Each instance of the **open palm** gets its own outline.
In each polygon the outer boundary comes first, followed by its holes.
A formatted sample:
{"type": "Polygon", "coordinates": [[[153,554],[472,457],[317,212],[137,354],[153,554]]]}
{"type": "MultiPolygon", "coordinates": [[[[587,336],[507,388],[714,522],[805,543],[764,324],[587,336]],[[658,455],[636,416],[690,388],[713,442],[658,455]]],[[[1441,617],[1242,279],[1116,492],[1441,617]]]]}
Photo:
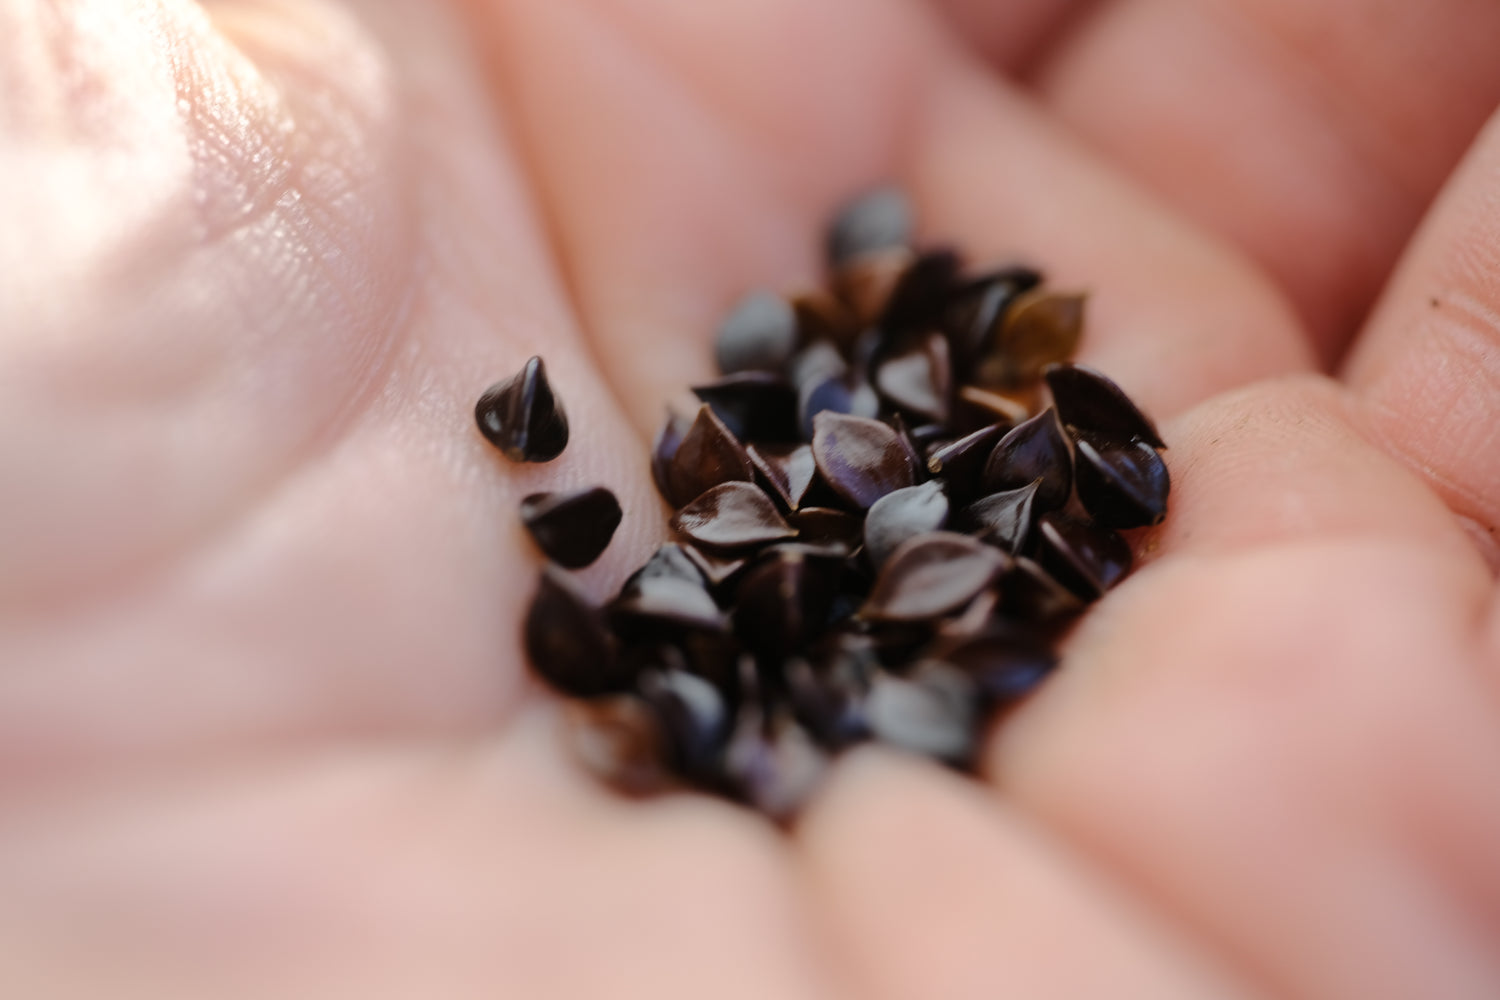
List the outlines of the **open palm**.
{"type": "Polygon", "coordinates": [[[0,995],[19,997],[756,997],[1165,996],[1482,997],[1500,995],[1500,647],[1492,572],[1500,496],[1500,125],[1458,161],[1500,96],[1500,8],[1485,0],[1400,5],[1372,0],[1126,0],[1108,5],[900,0],[348,0],[0,0],[0,940],[0,995]],[[1024,258],[1093,293],[1082,359],[1111,374],[1163,424],[1176,487],[1167,524],[1139,540],[1144,567],[1083,622],[1058,676],[996,733],[983,785],[873,749],[850,754],[790,837],[725,804],[683,795],[640,806],[612,800],[558,753],[554,700],[528,683],[516,633],[537,565],[514,511],[529,491],[606,483],[622,497],[627,523],[586,583],[602,596],[660,540],[644,445],[669,395],[709,373],[707,330],[739,292],[816,281],[819,223],[843,196],[887,178],[909,185],[928,233],[984,259],[1024,258]],[[547,466],[509,466],[474,432],[469,411],[481,389],[541,352],[575,427],[569,451],[547,466]]]}

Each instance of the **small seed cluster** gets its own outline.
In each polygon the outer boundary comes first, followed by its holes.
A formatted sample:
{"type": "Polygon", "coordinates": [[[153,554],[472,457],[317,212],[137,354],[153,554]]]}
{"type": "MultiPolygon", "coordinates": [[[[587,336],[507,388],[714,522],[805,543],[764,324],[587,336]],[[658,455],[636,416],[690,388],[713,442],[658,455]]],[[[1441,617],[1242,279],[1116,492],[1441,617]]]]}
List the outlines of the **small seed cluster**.
{"type": "MultiPolygon", "coordinates": [[[[829,288],[789,297],[760,291],[743,299],[722,323],[715,346],[721,378],[696,388],[697,412],[669,415],[652,448],[652,474],[673,513],[674,540],[660,547],[603,608],[590,603],[564,571],[594,561],[622,518],[607,488],[527,497],[521,515],[549,559],[525,622],[525,647],[539,677],[573,701],[571,743],[584,763],[616,788],[638,795],[686,785],[738,800],[780,820],[794,815],[816,787],[833,754],[872,739],[963,768],[972,766],[988,719],[1032,690],[1056,667],[1055,642],[1081,612],[1130,571],[1131,548],[1119,531],[1155,524],[1165,515],[1170,478],[1158,452],[1165,447],[1151,421],[1105,375],[1069,362],[1083,330],[1083,298],[1047,289],[1038,271],[1020,266],[969,274],[953,250],[913,248],[910,204],[899,191],[882,190],[854,201],[836,216],[827,233],[829,288]]],[[[486,394],[475,411],[486,436],[516,460],[546,461],[562,450],[568,426],[538,358],[486,394]]]]}

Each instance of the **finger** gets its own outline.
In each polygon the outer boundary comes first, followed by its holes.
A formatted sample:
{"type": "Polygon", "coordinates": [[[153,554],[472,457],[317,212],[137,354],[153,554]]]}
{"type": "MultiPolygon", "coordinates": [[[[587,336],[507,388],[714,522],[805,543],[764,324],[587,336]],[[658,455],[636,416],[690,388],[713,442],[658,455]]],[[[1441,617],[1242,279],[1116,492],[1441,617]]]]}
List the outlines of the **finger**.
{"type": "Polygon", "coordinates": [[[1001,791],[1064,840],[1109,866],[1125,884],[1226,946],[1277,995],[1397,997],[1428,991],[1454,996],[1486,996],[1500,980],[1487,930],[1500,902],[1500,887],[1489,846],[1500,833],[1500,799],[1489,776],[1500,762],[1493,693],[1481,638],[1491,579],[1439,502],[1397,463],[1348,428],[1342,415],[1356,408],[1325,382],[1259,387],[1206,405],[1180,420],[1173,450],[1180,487],[1155,561],[1106,600],[1071,641],[1064,667],[1038,697],[1003,726],[990,759],[1001,791]]]}
{"type": "Polygon", "coordinates": [[[1065,856],[1010,809],[985,801],[982,793],[923,764],[867,751],[843,760],[823,795],[799,824],[796,841],[811,891],[830,917],[831,943],[862,997],[883,998],[1028,996],[1235,997],[1251,992],[1177,937],[1137,903],[1126,899],[1077,859],[1065,856]]]}
{"type": "Polygon", "coordinates": [[[955,33],[974,53],[1013,77],[1023,75],[1043,58],[1052,44],[1065,35],[1069,26],[1097,5],[1093,0],[1023,0],[1019,2],[993,3],[986,0],[928,0],[952,25],[955,33]]]}
{"type": "Polygon", "coordinates": [[[1378,440],[1416,471],[1472,526],[1473,536],[1495,565],[1500,565],[1500,217],[1495,208],[1500,191],[1500,118],[1493,120],[1435,208],[1351,356],[1345,373],[1378,440]]]}
{"type": "Polygon", "coordinates": [[[821,224],[834,203],[880,178],[903,177],[915,188],[927,233],[972,251],[977,260],[1036,259],[1060,282],[1096,290],[1085,352],[1159,413],[1173,412],[1223,387],[1309,363],[1299,332],[1277,296],[1230,254],[1160,215],[1153,203],[1102,170],[943,42],[931,23],[896,3],[823,5],[813,15],[794,3],[718,3],[709,18],[679,4],[618,5],[575,1],[559,4],[502,3],[478,9],[495,52],[494,65],[529,151],[577,301],[600,356],[644,431],[659,423],[662,400],[689,382],[710,375],[710,334],[726,306],[748,287],[814,282],[821,224]]]}
{"type": "Polygon", "coordinates": [[[1038,80],[1048,104],[1082,135],[1185,213],[1242,246],[1287,290],[1315,335],[1324,359],[1333,360],[1365,314],[1410,231],[1500,94],[1500,65],[1493,57],[1492,39],[1500,36],[1500,8],[1480,0],[1448,0],[1415,8],[1356,0],[1309,4],[1288,0],[1132,0],[1103,6],[1052,53],[1038,80]]]}
{"type": "MultiPolygon", "coordinates": [[[[24,170],[66,222],[67,173],[182,162],[148,222],[83,247],[83,259],[25,254],[28,235],[56,233],[24,210],[3,230],[7,317],[0,445],[10,471],[0,481],[0,791],[11,794],[164,765],[197,766],[220,756],[317,741],[493,729],[526,689],[518,623],[529,598],[538,555],[513,514],[524,494],[605,483],[631,512],[656,509],[642,449],[595,370],[549,261],[526,191],[451,15],[428,3],[371,3],[354,12],[310,3],[216,5],[213,25],[190,4],[136,4],[116,31],[121,4],[72,4],[55,23],[81,33],[48,40],[64,57],[139,60],[154,90],[108,65],[91,91],[171,123],[138,135],[126,114],[87,118],[75,149],[21,134],[0,169],[24,170]],[[471,408],[482,390],[541,352],[575,429],[568,451],[554,464],[521,466],[505,462],[476,432],[471,408]],[[234,172],[266,169],[261,153],[297,167],[266,194],[234,172]],[[230,212],[245,196],[261,210],[209,234],[196,222],[230,212]],[[340,96],[364,82],[374,123],[347,108],[340,96]],[[201,210],[193,200],[199,171],[214,184],[201,210]],[[132,31],[130,18],[155,10],[162,16],[132,31]],[[261,150],[261,131],[289,148],[261,150]],[[178,120],[179,88],[193,115],[178,120]],[[262,121],[263,104],[290,117],[262,121]]],[[[653,518],[631,517],[586,582],[598,594],[644,557],[659,530],[653,518]]],[[[91,203],[81,220],[113,217],[91,203]]]]}

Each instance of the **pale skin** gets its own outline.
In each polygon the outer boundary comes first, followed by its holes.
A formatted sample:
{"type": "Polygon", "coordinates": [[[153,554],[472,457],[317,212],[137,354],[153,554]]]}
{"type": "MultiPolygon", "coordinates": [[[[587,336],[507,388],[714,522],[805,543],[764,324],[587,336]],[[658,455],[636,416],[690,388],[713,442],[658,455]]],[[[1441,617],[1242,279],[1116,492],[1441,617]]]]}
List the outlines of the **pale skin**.
{"type": "Polygon", "coordinates": [[[962,0],[386,0],[0,0],[0,995],[8,997],[1489,997],[1500,995],[1500,654],[1495,577],[1500,485],[1500,123],[1484,126],[1500,99],[1500,9],[1488,0],[1403,4],[1364,0],[1118,0],[1110,5],[962,0]],[[925,231],[987,262],[1024,257],[1092,296],[1083,359],[1113,374],[1162,424],[1175,483],[1169,521],[1135,540],[1143,565],[1073,636],[1061,674],[994,732],[980,783],[876,750],[851,754],[790,834],[724,804],[689,796],[626,804],[597,789],[558,750],[556,701],[528,680],[516,632],[538,561],[513,513],[526,492],[602,482],[620,495],[627,521],[586,584],[602,596],[661,538],[645,445],[669,394],[710,372],[709,330],[744,289],[815,282],[820,222],[841,197],[888,178],[913,191],[925,231]],[[535,352],[544,354],[576,431],[565,456],[546,467],[508,465],[472,429],[473,399],[535,352]]]}

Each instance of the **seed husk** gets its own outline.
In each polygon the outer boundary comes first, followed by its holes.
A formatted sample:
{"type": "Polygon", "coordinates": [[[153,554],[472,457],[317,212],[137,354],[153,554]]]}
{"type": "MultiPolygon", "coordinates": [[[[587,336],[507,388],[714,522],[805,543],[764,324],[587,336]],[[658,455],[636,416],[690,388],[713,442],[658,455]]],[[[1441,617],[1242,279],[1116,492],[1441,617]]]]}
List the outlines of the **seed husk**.
{"type": "Polygon", "coordinates": [[[520,510],[523,522],[537,544],[552,561],[566,568],[577,569],[593,563],[607,547],[622,518],[622,511],[614,494],[603,486],[578,491],[532,494],[523,499],[520,510]]]}
{"type": "Polygon", "coordinates": [[[795,511],[801,506],[816,476],[817,471],[811,447],[807,444],[789,445],[748,445],[747,451],[758,476],[758,481],[789,511],[795,511]]]}
{"type": "Polygon", "coordinates": [[[927,622],[961,608],[987,587],[1005,567],[1005,557],[998,550],[968,536],[950,532],[937,531],[912,538],[899,547],[885,562],[860,613],[862,619],[878,622],[927,622]]]}
{"type": "Polygon", "coordinates": [[[724,770],[732,794],[776,822],[786,822],[795,817],[821,784],[829,767],[829,757],[787,711],[776,712],[768,721],[759,708],[742,706],[739,718],[724,754],[724,770]]]}
{"type": "Polygon", "coordinates": [[[986,463],[982,478],[984,488],[989,494],[1017,489],[1040,479],[1033,503],[1041,511],[1057,509],[1067,503],[1072,489],[1072,460],[1067,438],[1053,410],[1049,409],[1011,429],[997,444],[986,463]]]}
{"type": "Polygon", "coordinates": [[[475,417],[482,435],[511,461],[538,463],[551,461],[560,455],[568,443],[568,422],[563,408],[548,380],[545,365],[540,355],[528,360],[517,374],[492,386],[482,394],[475,407],[475,417]]]}
{"type": "Polygon", "coordinates": [[[793,536],[797,533],[779,514],[774,504],[759,488],[748,482],[726,482],[710,489],[678,511],[671,521],[671,527],[699,545],[718,551],[739,550],[793,536]]]}
{"type": "Polygon", "coordinates": [[[881,742],[961,767],[969,766],[975,758],[983,722],[977,688],[974,681],[954,667],[936,661],[920,663],[908,678],[900,678],[885,674],[877,675],[864,704],[864,719],[873,737],[881,742]]]}
{"type": "Polygon", "coordinates": [[[720,372],[725,375],[749,371],[778,372],[795,351],[798,341],[798,320],[795,310],[785,298],[769,291],[759,290],[748,294],[738,301],[721,323],[716,337],[716,359],[720,372]]]}
{"type": "Polygon", "coordinates": [[[651,455],[651,468],[653,480],[660,495],[675,506],[671,481],[671,465],[683,439],[692,427],[693,420],[669,409],[667,414],[653,441],[651,455]]]}
{"type": "Polygon", "coordinates": [[[859,510],[866,510],[876,501],[888,493],[914,484],[916,471],[909,451],[892,428],[876,420],[822,411],[815,419],[812,449],[818,470],[824,481],[841,497],[859,510]]]}
{"type": "Polygon", "coordinates": [[[873,252],[903,247],[911,242],[914,226],[912,206],[905,192],[896,187],[882,187],[858,196],[840,207],[829,226],[826,244],[826,256],[831,268],[836,269],[853,259],[873,252]]]}
{"type": "Polygon", "coordinates": [[[1138,439],[1158,449],[1166,447],[1154,425],[1116,383],[1094,369],[1079,364],[1057,364],[1046,369],[1044,374],[1059,416],[1065,424],[1125,442],[1138,439]]]}
{"type": "Polygon", "coordinates": [[[638,682],[639,691],[659,719],[671,758],[679,772],[702,781],[717,781],[722,751],[730,733],[732,718],[723,694],[708,680],[680,670],[660,670],[643,673],[638,682]]]}
{"type": "Polygon", "coordinates": [[[940,530],[946,524],[949,513],[949,503],[942,482],[930,481],[919,485],[893,491],[872,504],[864,523],[864,543],[867,557],[873,567],[880,568],[897,548],[911,538],[940,530]]]}
{"type": "Polygon", "coordinates": [[[999,335],[975,368],[975,379],[979,384],[1003,387],[1021,385],[1034,381],[1047,365],[1065,361],[1073,355],[1081,337],[1085,296],[1035,289],[1021,296],[1009,309],[999,335]]]}
{"type": "Polygon", "coordinates": [[[994,423],[935,449],[927,458],[926,465],[930,474],[941,477],[945,480],[950,496],[960,500],[970,499],[980,491],[983,472],[989,457],[997,443],[1009,431],[1009,424],[994,423]]]}
{"type": "Polygon", "coordinates": [[[859,417],[872,420],[878,416],[880,408],[879,396],[866,381],[851,374],[833,375],[805,383],[798,396],[798,423],[802,439],[811,441],[815,434],[817,417],[824,413],[859,417]]]}
{"type": "Polygon", "coordinates": [[[790,514],[789,521],[798,531],[798,538],[810,544],[842,546],[849,555],[856,552],[862,543],[863,524],[859,518],[847,511],[825,507],[804,507],[790,514]]]}
{"type": "Polygon", "coordinates": [[[748,648],[760,655],[781,659],[802,647],[823,630],[837,587],[840,552],[832,558],[819,558],[805,547],[787,546],[780,548],[748,571],[738,588],[734,619],[735,632],[748,648]]]}
{"type": "Polygon", "coordinates": [[[550,565],[544,568],[524,623],[524,642],[526,653],[536,672],[549,686],[563,694],[584,698],[620,691],[629,680],[617,668],[616,644],[602,614],[561,569],[550,565]]]}
{"type": "Polygon", "coordinates": [[[733,481],[751,482],[754,477],[754,469],[746,450],[706,403],[700,410],[675,452],[667,471],[667,478],[671,491],[667,498],[674,506],[681,507],[715,487],[733,481]]]}
{"type": "Polygon", "coordinates": [[[1021,556],[1000,576],[999,583],[1002,604],[1009,614],[1021,617],[1041,629],[1056,629],[1065,626],[1085,610],[1085,601],[1055,579],[1046,569],[1030,558],[1021,556]]]}
{"type": "Polygon", "coordinates": [[[609,616],[617,632],[635,637],[648,636],[654,638],[675,634],[685,629],[719,631],[728,628],[728,618],[705,588],[705,581],[692,581],[673,576],[655,576],[636,580],[609,605],[609,616]]]}
{"type": "Polygon", "coordinates": [[[948,420],[952,390],[952,372],[947,338],[935,331],[930,331],[924,335],[910,339],[905,346],[891,353],[876,368],[874,384],[879,393],[899,410],[933,422],[944,423],[948,420]]]}
{"type": "Polygon", "coordinates": [[[1099,524],[1119,530],[1156,525],[1165,518],[1170,482],[1169,472],[1159,453],[1145,440],[1123,444],[1082,431],[1075,438],[1077,489],[1080,502],[1099,524]]]}
{"type": "Polygon", "coordinates": [[[779,374],[761,371],[748,371],[726,376],[712,383],[693,387],[692,391],[702,402],[708,404],[730,433],[739,441],[793,442],[798,440],[797,395],[795,388],[779,374]]]}
{"type": "Polygon", "coordinates": [[[1038,516],[1036,497],[1043,481],[1039,478],[1021,488],[992,494],[977,501],[965,508],[960,519],[962,527],[985,541],[1013,554],[1019,554],[1025,547],[1038,516]]]}
{"type": "Polygon", "coordinates": [[[1129,545],[1120,535],[1108,528],[1086,520],[1053,512],[1043,516],[1038,525],[1036,559],[1055,579],[1085,601],[1095,600],[1121,580],[1130,570],[1133,557],[1129,545]]]}

